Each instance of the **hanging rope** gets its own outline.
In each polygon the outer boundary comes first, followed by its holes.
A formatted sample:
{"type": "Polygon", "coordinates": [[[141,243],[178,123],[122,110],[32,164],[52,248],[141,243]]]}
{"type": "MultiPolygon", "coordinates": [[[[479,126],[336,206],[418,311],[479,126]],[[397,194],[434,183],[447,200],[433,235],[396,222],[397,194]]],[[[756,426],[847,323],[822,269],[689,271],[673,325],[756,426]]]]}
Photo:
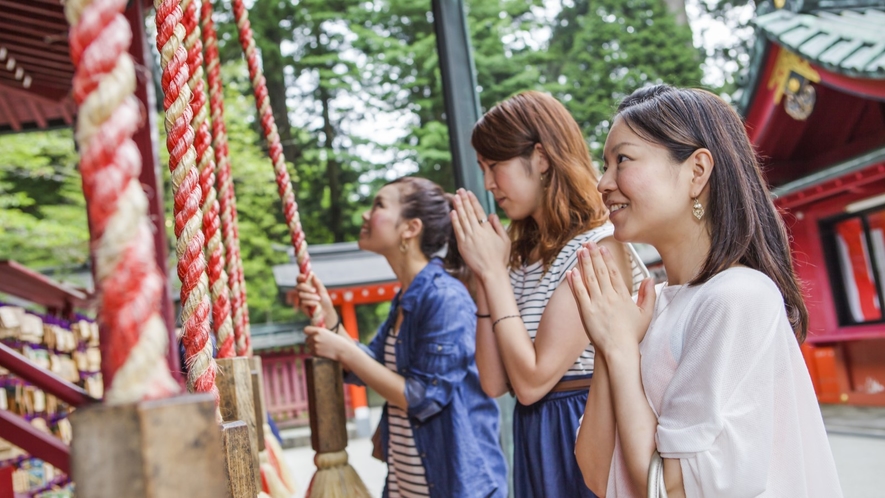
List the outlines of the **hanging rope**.
{"type": "Polygon", "coordinates": [[[131,28],[122,13],[128,0],[67,0],[64,11],[70,24],[70,47],[72,60],[76,68],[73,86],[78,109],[76,138],[81,154],[80,166],[89,219],[93,228],[96,286],[100,295],[99,321],[109,329],[107,353],[102,358],[105,368],[106,402],[116,404],[169,396],[178,391],[178,386],[171,376],[165,358],[168,345],[167,331],[160,313],[164,281],[156,265],[151,224],[148,217],[148,201],[138,179],[141,168],[141,155],[131,137],[142,123],[139,101],[134,96],[136,82],[134,65],[128,51],[132,38],[131,28]]]}
{"type": "MultiPolygon", "coordinates": [[[[290,234],[290,239],[294,249],[300,273],[306,276],[312,270],[306,242],[284,157],[280,139],[270,105],[266,83],[260,68],[260,63],[249,21],[247,11],[242,0],[233,0],[233,7],[241,45],[245,55],[255,96],[255,100],[261,123],[269,148],[269,154],[273,163],[279,195],[282,201],[284,214],[290,234]]],[[[311,311],[311,322],[315,325],[324,326],[324,317],[321,307],[311,311]]]]}
{"type": "Polygon", "coordinates": [[[218,403],[218,391],[215,385],[216,367],[209,335],[209,301],[207,293],[208,281],[203,253],[204,239],[201,226],[200,203],[202,195],[199,183],[199,174],[195,166],[194,132],[190,124],[192,116],[190,104],[192,94],[188,86],[189,70],[187,63],[187,52],[182,43],[186,33],[182,20],[183,14],[177,0],[155,0],[157,31],[157,46],[161,56],[165,117],[174,201],[176,248],[178,259],[178,275],[182,284],[181,292],[183,333],[182,339],[185,349],[188,368],[188,389],[192,392],[210,392],[218,403]]]}
{"type": "Polygon", "coordinates": [[[206,93],[203,75],[203,48],[196,0],[182,0],[183,20],[186,32],[185,47],[188,52],[188,61],[190,76],[188,84],[192,92],[191,108],[193,115],[191,124],[196,133],[194,144],[196,153],[202,195],[201,202],[203,218],[203,231],[207,245],[206,249],[212,309],[212,327],[217,339],[217,358],[227,358],[235,356],[233,326],[231,320],[228,281],[228,276],[225,267],[224,249],[221,242],[219,211],[219,205],[215,188],[215,165],[208,122],[206,93]]]}
{"type": "Polygon", "coordinates": [[[252,356],[249,326],[245,281],[240,252],[236,205],[231,174],[226,127],[224,123],[223,88],[220,71],[220,63],[216,31],[212,17],[213,10],[211,0],[204,0],[201,9],[201,20],[209,87],[212,128],[212,139],[217,167],[217,180],[223,238],[226,255],[226,270],[229,277],[231,306],[232,310],[236,353],[242,356],[252,356]]]}
{"type": "MultiPolygon", "coordinates": [[[[368,498],[370,494],[356,472],[347,462],[346,444],[347,438],[342,405],[334,400],[334,390],[340,393],[342,386],[339,374],[336,381],[325,374],[334,371],[340,372],[340,366],[324,359],[310,359],[307,366],[308,389],[313,407],[311,415],[311,431],[318,436],[311,441],[316,453],[317,470],[307,493],[308,498],[368,498]],[[330,429],[327,434],[321,434],[317,419],[319,406],[340,411],[340,425],[330,429]],[[331,382],[334,389],[317,389],[312,373],[319,370],[324,372],[321,382],[331,382]],[[327,438],[343,445],[339,447],[317,444],[318,438],[327,438]]],[[[281,143],[270,105],[267,87],[261,68],[245,6],[243,0],[233,0],[233,7],[241,45],[245,55],[254,92],[256,105],[273,164],[279,195],[282,201],[284,214],[301,274],[308,275],[312,270],[306,242],[284,157],[281,143]]],[[[314,325],[325,327],[325,317],[320,307],[316,307],[308,312],[314,325]]]]}

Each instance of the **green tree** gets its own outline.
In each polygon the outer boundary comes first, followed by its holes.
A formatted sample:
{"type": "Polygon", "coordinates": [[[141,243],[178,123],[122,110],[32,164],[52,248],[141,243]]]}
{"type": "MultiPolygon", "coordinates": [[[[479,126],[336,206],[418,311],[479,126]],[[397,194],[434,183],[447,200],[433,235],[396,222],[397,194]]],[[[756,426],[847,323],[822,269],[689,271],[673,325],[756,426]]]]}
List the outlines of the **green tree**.
{"type": "Polygon", "coordinates": [[[0,135],[0,210],[0,259],[14,259],[25,265],[34,267],[83,265],[89,261],[89,237],[85,205],[80,178],[77,168],[78,160],[71,129],[0,135]]]}
{"type": "Polygon", "coordinates": [[[700,52],[692,47],[692,33],[689,27],[678,25],[662,0],[575,0],[564,4],[554,23],[543,69],[544,87],[565,104],[580,125],[596,158],[599,154],[610,125],[610,120],[619,101],[637,88],[649,84],[664,82],[680,86],[697,86],[701,83],[700,52]]]}

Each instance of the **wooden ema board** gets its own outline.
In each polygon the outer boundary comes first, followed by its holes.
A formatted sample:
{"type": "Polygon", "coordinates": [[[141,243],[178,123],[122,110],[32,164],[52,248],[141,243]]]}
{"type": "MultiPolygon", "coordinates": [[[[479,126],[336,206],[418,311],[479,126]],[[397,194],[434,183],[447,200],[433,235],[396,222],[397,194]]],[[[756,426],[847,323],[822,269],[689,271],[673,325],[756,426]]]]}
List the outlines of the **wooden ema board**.
{"type": "Polygon", "coordinates": [[[255,410],[256,430],[258,448],[259,452],[265,450],[265,438],[264,427],[266,423],[267,413],[264,392],[264,388],[261,357],[257,356],[250,357],[253,400],[255,410]]]}
{"type": "Polygon", "coordinates": [[[224,470],[228,485],[228,498],[255,498],[257,494],[255,469],[252,464],[253,456],[251,451],[252,443],[248,425],[242,421],[224,422],[221,427],[223,453],[226,460],[224,470]]]}
{"type": "MultiPolygon", "coordinates": [[[[251,359],[244,357],[218,359],[216,381],[220,397],[220,411],[223,420],[228,422],[239,421],[244,422],[248,429],[250,449],[249,456],[252,460],[253,472],[256,488],[261,488],[256,416],[252,386],[252,368],[251,359]]],[[[243,456],[242,451],[238,455],[243,456]]],[[[227,455],[229,461],[231,456],[227,455]]]]}
{"type": "Polygon", "coordinates": [[[95,498],[217,498],[227,494],[223,472],[221,433],[216,422],[214,401],[209,394],[193,394],[176,397],[115,406],[107,405],[94,405],[81,407],[72,414],[73,438],[71,449],[72,476],[77,485],[77,496],[95,498]]]}
{"type": "Polygon", "coordinates": [[[307,379],[312,448],[319,453],[325,453],[341,451],[347,447],[347,439],[343,387],[343,378],[340,363],[321,358],[311,358],[306,361],[306,375],[307,379]]]}

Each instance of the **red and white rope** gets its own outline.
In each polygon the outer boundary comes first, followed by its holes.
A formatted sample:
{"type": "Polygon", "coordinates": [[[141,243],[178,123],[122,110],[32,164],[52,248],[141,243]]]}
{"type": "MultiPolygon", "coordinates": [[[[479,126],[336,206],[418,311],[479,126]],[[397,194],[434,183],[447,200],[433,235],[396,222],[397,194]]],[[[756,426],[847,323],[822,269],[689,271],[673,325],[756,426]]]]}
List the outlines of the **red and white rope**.
{"type": "Polygon", "coordinates": [[[148,214],[148,200],[138,180],[141,167],[141,155],[131,137],[143,123],[139,102],[134,96],[136,81],[134,65],[128,51],[132,38],[130,27],[123,14],[128,0],[67,0],[64,11],[70,24],[70,51],[76,70],[73,83],[74,98],[79,105],[76,138],[81,154],[80,167],[90,222],[93,228],[92,241],[95,260],[96,287],[100,295],[99,321],[109,330],[107,353],[102,359],[107,375],[105,401],[116,404],[169,396],[179,390],[165,359],[168,346],[167,331],[160,312],[164,281],[155,261],[152,230],[148,214]]]}
{"type": "Polygon", "coordinates": [[[226,254],[226,265],[231,291],[230,295],[236,348],[237,355],[252,356],[249,327],[248,308],[246,301],[246,289],[239,244],[236,203],[232,180],[226,128],[224,121],[223,86],[220,70],[220,60],[218,52],[217,34],[212,17],[213,10],[211,0],[204,0],[201,10],[201,20],[209,89],[212,127],[212,140],[217,168],[217,177],[218,193],[221,212],[222,237],[226,254]]]}
{"type": "Polygon", "coordinates": [[[178,275],[182,284],[181,293],[183,333],[182,337],[188,369],[188,389],[192,392],[205,392],[213,394],[217,403],[218,391],[215,385],[216,367],[209,335],[209,311],[208,282],[203,251],[204,241],[200,208],[202,196],[197,168],[195,164],[194,131],[190,124],[192,116],[190,104],[192,96],[188,83],[190,78],[186,50],[183,44],[186,34],[182,21],[183,13],[178,0],[155,0],[157,32],[157,46],[161,55],[162,77],[161,81],[164,93],[165,125],[167,133],[167,147],[169,151],[174,203],[176,250],[178,258],[178,275]]]}
{"type": "MultiPolygon", "coordinates": [[[[272,113],[265,79],[261,71],[260,63],[246,9],[243,0],[233,0],[233,7],[241,45],[245,55],[255,96],[255,100],[261,123],[269,148],[269,154],[273,163],[279,195],[282,201],[284,214],[301,274],[309,274],[311,270],[310,258],[291,183],[283,155],[283,150],[276,124],[272,113]]],[[[324,326],[325,318],[321,309],[318,307],[310,312],[312,324],[324,326]]]]}
{"type": "Polygon", "coordinates": [[[199,19],[197,0],[182,0],[183,20],[186,32],[185,47],[188,52],[188,62],[190,74],[189,86],[193,95],[191,106],[193,116],[191,124],[196,134],[194,142],[202,195],[203,232],[207,243],[206,250],[212,310],[212,327],[217,339],[217,358],[235,357],[233,326],[231,321],[228,277],[225,267],[225,254],[221,241],[219,207],[215,186],[215,165],[208,122],[207,101],[203,68],[203,49],[199,19]]]}

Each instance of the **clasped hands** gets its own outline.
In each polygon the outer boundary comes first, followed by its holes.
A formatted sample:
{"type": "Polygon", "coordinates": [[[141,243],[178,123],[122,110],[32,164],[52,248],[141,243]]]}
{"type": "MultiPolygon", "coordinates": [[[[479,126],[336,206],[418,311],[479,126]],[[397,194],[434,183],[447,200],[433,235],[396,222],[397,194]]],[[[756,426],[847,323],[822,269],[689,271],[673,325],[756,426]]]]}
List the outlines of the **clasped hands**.
{"type": "MultiPolygon", "coordinates": [[[[296,287],[297,292],[296,305],[308,315],[319,306],[324,314],[327,326],[340,322],[327,290],[317,276],[312,273],[297,276],[298,285],[296,287]]],[[[311,325],[304,328],[304,332],[307,336],[306,343],[311,354],[337,361],[342,361],[343,356],[350,350],[355,347],[353,340],[341,326],[337,333],[326,328],[311,325]]]]}
{"type": "Polygon", "coordinates": [[[482,283],[493,275],[507,276],[511,245],[509,235],[496,214],[487,215],[474,194],[463,189],[459,189],[453,198],[454,209],[451,213],[451,219],[458,245],[458,249],[465,263],[471,271],[482,283]]]}
{"type": "Polygon", "coordinates": [[[635,349],[644,337],[652,318],[656,299],[653,280],[649,278],[643,281],[639,291],[638,301],[634,302],[630,291],[626,286],[617,265],[608,249],[588,241],[578,251],[578,260],[576,266],[567,272],[566,277],[578,307],[584,329],[592,344],[605,356],[610,352],[635,349]]]}

